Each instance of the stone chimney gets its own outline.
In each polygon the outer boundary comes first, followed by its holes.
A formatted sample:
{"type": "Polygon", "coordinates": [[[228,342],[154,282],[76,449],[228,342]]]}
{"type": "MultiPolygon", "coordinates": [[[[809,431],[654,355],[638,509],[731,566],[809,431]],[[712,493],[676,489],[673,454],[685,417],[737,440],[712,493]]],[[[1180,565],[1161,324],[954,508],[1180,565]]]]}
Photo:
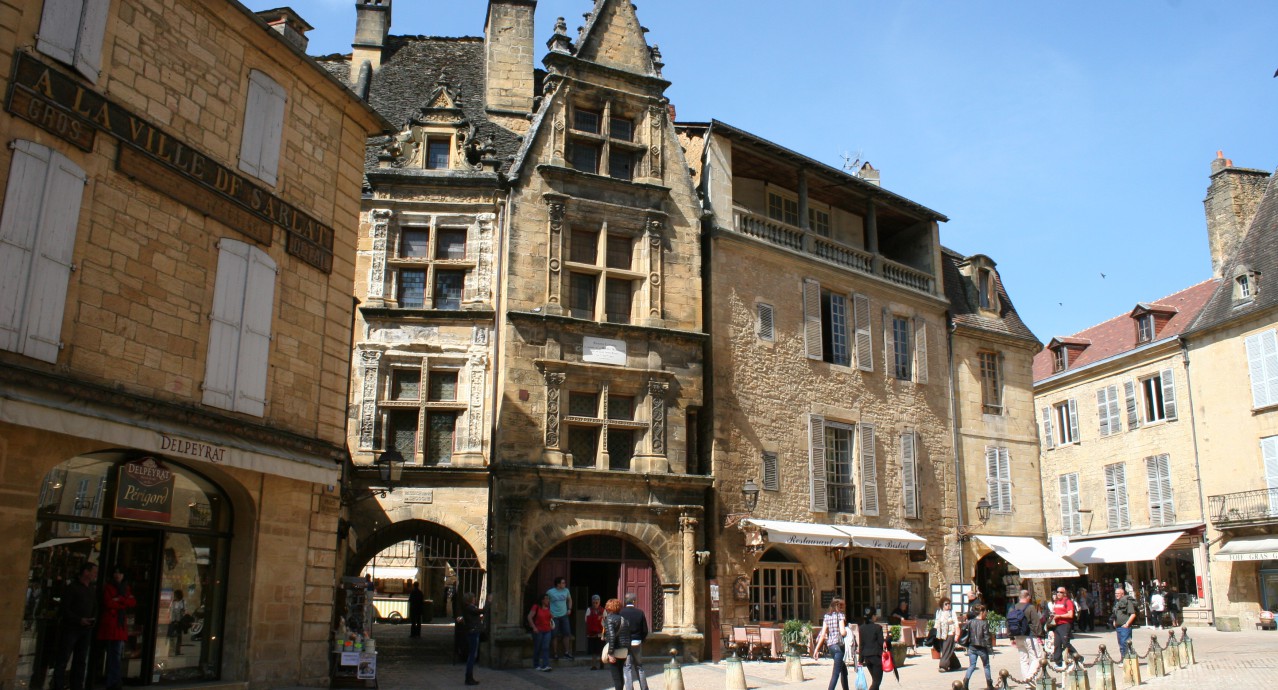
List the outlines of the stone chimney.
{"type": "Polygon", "coordinates": [[[314,28],[289,7],[283,7],[255,13],[258,17],[267,23],[273,29],[282,35],[287,42],[304,52],[308,44],[308,39],[304,34],[314,28]]]}
{"type": "Polygon", "coordinates": [[[375,71],[381,66],[386,40],[391,24],[391,8],[392,0],[356,0],[356,29],[352,48],[351,79],[356,80],[363,64],[367,62],[371,70],[375,71]]]}
{"type": "Polygon", "coordinates": [[[485,106],[488,110],[522,114],[531,112],[534,98],[534,50],[533,43],[535,0],[489,0],[485,34],[485,106]]]}
{"type": "Polygon", "coordinates": [[[881,182],[880,171],[873,167],[867,160],[855,174],[862,179],[876,186],[881,186],[881,182]]]}
{"type": "Polygon", "coordinates": [[[1211,253],[1213,277],[1220,278],[1248,227],[1264,194],[1269,178],[1269,173],[1261,170],[1234,167],[1232,161],[1224,157],[1219,150],[1211,165],[1210,185],[1204,203],[1209,244],[1211,253]]]}

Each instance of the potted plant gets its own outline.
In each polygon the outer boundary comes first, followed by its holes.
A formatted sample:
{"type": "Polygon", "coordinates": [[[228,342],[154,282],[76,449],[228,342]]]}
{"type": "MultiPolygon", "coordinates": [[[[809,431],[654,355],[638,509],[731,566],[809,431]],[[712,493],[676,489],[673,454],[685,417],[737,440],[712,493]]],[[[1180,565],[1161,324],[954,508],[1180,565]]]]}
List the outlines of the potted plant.
{"type": "Polygon", "coordinates": [[[807,652],[811,636],[812,626],[810,622],[792,619],[784,623],[782,629],[782,640],[790,654],[801,655],[807,652]]]}
{"type": "Polygon", "coordinates": [[[898,667],[902,666],[906,660],[908,649],[902,642],[902,630],[900,625],[892,625],[888,627],[889,643],[894,665],[898,667]]]}
{"type": "Polygon", "coordinates": [[[1006,617],[1000,614],[991,611],[987,613],[987,622],[990,632],[990,642],[991,646],[997,646],[997,637],[1006,636],[1006,617]]]}

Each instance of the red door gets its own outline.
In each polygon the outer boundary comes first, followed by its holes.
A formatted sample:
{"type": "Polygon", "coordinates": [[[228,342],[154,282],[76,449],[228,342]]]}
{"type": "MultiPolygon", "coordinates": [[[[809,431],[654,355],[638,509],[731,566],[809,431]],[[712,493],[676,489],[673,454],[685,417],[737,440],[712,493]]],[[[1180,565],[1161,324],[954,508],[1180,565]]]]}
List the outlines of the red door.
{"type": "Polygon", "coordinates": [[[633,592],[636,596],[636,607],[644,612],[650,627],[654,619],[652,613],[652,593],[653,569],[650,563],[642,561],[623,561],[620,573],[618,590],[624,599],[625,594],[633,592]]]}

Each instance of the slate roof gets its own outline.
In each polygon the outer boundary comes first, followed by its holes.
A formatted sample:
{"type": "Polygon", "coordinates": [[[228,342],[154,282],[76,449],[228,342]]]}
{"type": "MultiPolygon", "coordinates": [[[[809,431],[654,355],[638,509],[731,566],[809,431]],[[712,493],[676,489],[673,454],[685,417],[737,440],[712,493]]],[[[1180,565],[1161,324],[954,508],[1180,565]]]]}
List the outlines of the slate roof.
{"type": "Polygon", "coordinates": [[[1038,339],[1022,321],[1005,289],[998,272],[994,271],[999,304],[1001,311],[998,316],[992,316],[979,310],[979,297],[976,287],[971,280],[960,273],[959,266],[967,257],[942,246],[943,275],[945,295],[950,302],[951,319],[958,325],[986,331],[1038,343],[1038,339]]]}
{"type": "Polygon", "coordinates": [[[1272,175],[1262,199],[1243,239],[1222,273],[1224,277],[1190,329],[1190,333],[1205,330],[1231,321],[1243,319],[1278,306],[1278,185],[1272,175]],[[1253,299],[1235,303],[1233,296],[1233,281],[1235,269],[1241,265],[1261,275],[1253,299]]]}
{"type": "MultiPolygon", "coordinates": [[[[1138,347],[1136,325],[1129,310],[1102,323],[1074,334],[1069,337],[1057,337],[1060,342],[1090,341],[1089,345],[1080,352],[1072,351],[1068,371],[1133,350],[1138,347]]],[[[1154,342],[1158,342],[1177,337],[1187,330],[1222,281],[1210,279],[1148,304],[1175,309],[1175,313],[1159,331],[1154,342]]],[[[1054,375],[1053,352],[1045,348],[1034,357],[1033,379],[1036,383],[1054,375]]]]}
{"type": "MultiPolygon", "coordinates": [[[[375,110],[397,127],[402,128],[419,109],[427,104],[441,76],[457,96],[458,104],[468,120],[476,125],[476,138],[491,138],[495,150],[494,157],[503,161],[500,171],[505,172],[520,143],[520,136],[489,120],[485,111],[484,39],[479,37],[388,36],[382,64],[373,77],[368,100],[375,110]]],[[[352,70],[351,55],[330,55],[315,59],[330,73],[349,84],[352,70]]],[[[366,171],[378,169],[377,154],[390,137],[369,138],[366,153],[366,171]]]]}

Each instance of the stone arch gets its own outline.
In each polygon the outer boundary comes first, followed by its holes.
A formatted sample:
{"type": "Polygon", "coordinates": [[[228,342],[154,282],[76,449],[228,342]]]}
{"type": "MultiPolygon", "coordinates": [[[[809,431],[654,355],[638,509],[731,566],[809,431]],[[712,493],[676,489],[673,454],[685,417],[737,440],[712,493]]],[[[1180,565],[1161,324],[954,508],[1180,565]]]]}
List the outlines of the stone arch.
{"type": "Polygon", "coordinates": [[[575,529],[552,523],[543,525],[529,536],[525,546],[528,557],[522,560],[513,582],[525,582],[550,552],[561,543],[579,537],[594,535],[610,536],[625,540],[640,549],[653,565],[658,582],[676,582],[673,572],[677,567],[681,553],[677,550],[671,553],[670,536],[654,524],[626,524],[620,530],[615,520],[589,518],[578,520],[575,529]]]}
{"type": "MultiPolygon", "coordinates": [[[[446,528],[469,546],[484,568],[488,568],[488,546],[484,523],[468,521],[462,512],[448,509],[446,504],[408,504],[395,500],[393,492],[387,499],[371,500],[355,504],[351,509],[350,520],[357,534],[356,558],[348,559],[348,565],[358,559],[358,555],[365,552],[364,541],[383,539],[381,533],[392,528],[399,530],[408,529],[409,539],[413,533],[411,527],[395,527],[396,525],[430,523],[446,528]]],[[[400,540],[389,542],[369,553],[368,557],[386,547],[400,540]]]]}

